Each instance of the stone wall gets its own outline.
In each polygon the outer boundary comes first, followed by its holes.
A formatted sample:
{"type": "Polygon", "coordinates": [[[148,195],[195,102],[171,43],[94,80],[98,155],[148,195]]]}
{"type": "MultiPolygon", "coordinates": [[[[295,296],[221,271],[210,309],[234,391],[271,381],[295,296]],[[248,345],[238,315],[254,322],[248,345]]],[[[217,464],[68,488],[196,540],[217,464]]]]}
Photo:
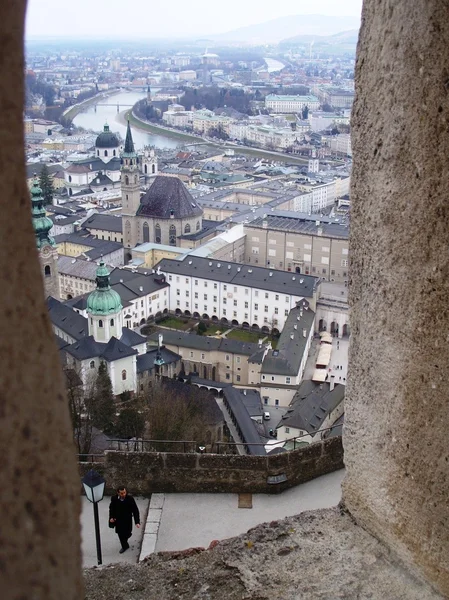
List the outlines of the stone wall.
{"type": "Polygon", "coordinates": [[[135,494],[147,495],[151,493],[276,493],[334,471],[343,468],[343,451],[341,437],[336,437],[294,451],[268,456],[247,456],[210,454],[150,453],[107,451],[104,463],[80,463],[81,476],[92,468],[103,474],[106,480],[107,493],[112,493],[118,485],[124,484],[135,494]],[[287,481],[279,484],[267,484],[267,477],[281,474],[287,475],[287,481]]]}
{"type": "Polygon", "coordinates": [[[449,513],[448,390],[449,370],[448,333],[449,305],[449,135],[449,32],[448,3],[444,0],[365,0],[356,66],[356,97],[352,118],[354,161],[352,171],[350,265],[351,342],[345,412],[344,446],[347,474],[344,486],[344,501],[355,519],[422,573],[440,591],[449,596],[449,513]]]}

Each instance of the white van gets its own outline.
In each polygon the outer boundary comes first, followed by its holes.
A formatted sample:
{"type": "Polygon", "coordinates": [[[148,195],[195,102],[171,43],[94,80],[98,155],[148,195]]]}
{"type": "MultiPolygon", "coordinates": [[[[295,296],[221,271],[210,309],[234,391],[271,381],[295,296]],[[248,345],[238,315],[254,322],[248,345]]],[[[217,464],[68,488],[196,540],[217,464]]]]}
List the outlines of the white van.
{"type": "Polygon", "coordinates": [[[265,411],[263,415],[263,419],[267,421],[270,420],[271,417],[270,412],[266,411],[265,411]]]}

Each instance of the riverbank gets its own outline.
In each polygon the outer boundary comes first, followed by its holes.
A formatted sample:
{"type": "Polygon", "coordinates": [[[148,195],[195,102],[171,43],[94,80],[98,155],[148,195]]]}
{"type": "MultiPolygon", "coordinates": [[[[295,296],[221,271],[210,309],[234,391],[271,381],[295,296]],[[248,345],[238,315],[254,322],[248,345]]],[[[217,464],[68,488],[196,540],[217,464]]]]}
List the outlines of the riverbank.
{"type": "Polygon", "coordinates": [[[73,105],[63,112],[62,116],[67,118],[72,121],[82,111],[90,106],[97,104],[101,100],[106,98],[112,95],[117,94],[117,90],[108,90],[95,95],[87,99],[80,103],[73,105]]]}
{"type": "Polygon", "coordinates": [[[144,131],[178,139],[183,141],[192,143],[203,144],[211,148],[223,150],[228,149],[234,150],[236,153],[261,158],[265,158],[271,160],[280,160],[301,165],[308,164],[308,159],[278,152],[274,152],[256,148],[246,147],[235,144],[217,144],[200,137],[182,133],[162,126],[150,124],[143,121],[134,115],[131,110],[120,113],[119,118],[122,123],[126,124],[128,119],[133,126],[144,131]]]}

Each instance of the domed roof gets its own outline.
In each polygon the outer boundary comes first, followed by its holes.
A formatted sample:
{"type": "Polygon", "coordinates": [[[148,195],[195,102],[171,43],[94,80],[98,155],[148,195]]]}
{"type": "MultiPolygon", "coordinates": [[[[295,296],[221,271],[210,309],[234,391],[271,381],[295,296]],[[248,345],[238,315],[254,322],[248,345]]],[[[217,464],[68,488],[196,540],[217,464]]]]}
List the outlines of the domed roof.
{"type": "Polygon", "coordinates": [[[105,316],[119,312],[122,308],[121,298],[118,293],[110,288],[109,271],[102,260],[96,272],[96,278],[97,288],[88,296],[87,303],[87,312],[92,315],[105,316]]]}
{"type": "Polygon", "coordinates": [[[99,134],[94,145],[98,148],[115,148],[119,147],[119,141],[116,135],[110,131],[108,124],[105,123],[103,133],[99,134]]]}
{"type": "Polygon", "coordinates": [[[177,177],[156,176],[152,184],[141,200],[137,215],[163,219],[183,219],[202,216],[203,212],[201,208],[196,201],[191,195],[181,180],[177,177]]]}
{"type": "Polygon", "coordinates": [[[31,189],[32,211],[32,221],[38,249],[42,248],[45,245],[55,246],[55,243],[53,239],[49,234],[50,229],[53,227],[53,222],[46,214],[42,190],[39,186],[38,181],[36,176],[31,189]]]}

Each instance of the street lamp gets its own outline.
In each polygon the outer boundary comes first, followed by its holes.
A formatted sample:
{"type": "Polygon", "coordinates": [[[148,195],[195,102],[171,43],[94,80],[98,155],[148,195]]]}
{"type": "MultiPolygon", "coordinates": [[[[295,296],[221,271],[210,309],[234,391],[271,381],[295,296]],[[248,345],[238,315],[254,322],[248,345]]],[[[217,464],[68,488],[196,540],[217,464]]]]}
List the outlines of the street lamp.
{"type": "Polygon", "coordinates": [[[105,484],[105,480],[95,470],[91,470],[83,477],[82,482],[87,499],[93,504],[95,529],[97,553],[98,565],[102,565],[102,559],[98,508],[98,502],[103,499],[105,484]]]}

